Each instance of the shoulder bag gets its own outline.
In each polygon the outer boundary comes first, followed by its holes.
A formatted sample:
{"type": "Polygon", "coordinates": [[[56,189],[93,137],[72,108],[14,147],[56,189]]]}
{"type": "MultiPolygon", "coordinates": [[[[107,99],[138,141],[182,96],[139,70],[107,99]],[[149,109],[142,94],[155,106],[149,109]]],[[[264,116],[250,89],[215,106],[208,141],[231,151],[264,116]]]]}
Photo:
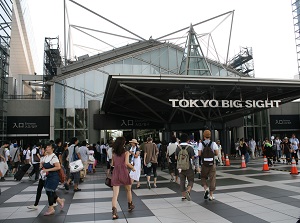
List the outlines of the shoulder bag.
{"type": "Polygon", "coordinates": [[[73,156],[73,160],[76,159],[78,160],[76,160],[74,161],[69,163],[70,168],[70,172],[73,173],[79,172],[80,171],[84,168],[81,159],[78,159],[77,153],[76,155],[75,150],[76,149],[74,145],[73,156]]]}

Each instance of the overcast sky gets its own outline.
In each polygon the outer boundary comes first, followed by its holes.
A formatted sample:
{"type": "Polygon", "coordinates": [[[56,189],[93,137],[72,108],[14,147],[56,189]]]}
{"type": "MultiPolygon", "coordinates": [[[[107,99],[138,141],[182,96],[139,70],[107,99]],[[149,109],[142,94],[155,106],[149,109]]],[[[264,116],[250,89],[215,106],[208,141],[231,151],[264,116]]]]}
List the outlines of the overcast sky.
{"type": "MultiPolygon", "coordinates": [[[[291,2],[284,0],[275,1],[271,0],[208,0],[166,1],[158,0],[146,1],[132,0],[128,1],[120,0],[74,0],[77,2],[144,38],[149,39],[150,35],[154,39],[164,35],[228,11],[235,10],[229,55],[230,58],[239,51],[241,47],[252,47],[254,59],[255,76],[259,78],[277,78],[292,79],[298,72],[291,2]]],[[[60,47],[63,48],[63,0],[27,0],[30,11],[32,24],[39,60],[43,61],[44,37],[60,37],[60,47]]],[[[67,6],[70,24],[87,27],[103,31],[134,37],[135,36],[127,32],[90,13],[67,0],[67,6]]],[[[71,29],[72,49],[72,56],[76,55],[91,54],[112,48],[74,29],[71,29]]],[[[218,52],[225,58],[227,53],[221,49],[227,48],[228,38],[228,32],[230,25],[230,17],[218,28],[219,32],[214,32],[218,52]]],[[[131,43],[127,40],[113,37],[93,32],[88,32],[116,47],[131,43]]],[[[197,31],[198,34],[206,32],[205,28],[199,27],[197,31]]],[[[40,66],[38,73],[42,71],[40,66]]]]}

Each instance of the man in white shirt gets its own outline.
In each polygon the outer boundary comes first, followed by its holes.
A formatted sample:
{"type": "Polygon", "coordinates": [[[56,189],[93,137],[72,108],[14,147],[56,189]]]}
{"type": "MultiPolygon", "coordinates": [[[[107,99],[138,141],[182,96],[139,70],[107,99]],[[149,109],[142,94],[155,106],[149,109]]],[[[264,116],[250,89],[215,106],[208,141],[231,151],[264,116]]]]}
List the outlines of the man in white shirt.
{"type": "Polygon", "coordinates": [[[37,146],[34,147],[31,152],[31,162],[33,166],[33,170],[32,171],[29,175],[29,178],[31,181],[33,174],[35,174],[35,180],[38,180],[39,178],[39,174],[40,170],[39,172],[40,158],[41,158],[40,154],[41,144],[39,143],[38,142],[37,146]]]}
{"type": "Polygon", "coordinates": [[[205,191],[204,195],[204,199],[210,198],[209,199],[210,201],[214,200],[213,192],[215,191],[216,185],[216,166],[214,162],[214,156],[218,156],[218,147],[216,143],[211,141],[211,134],[210,130],[205,130],[203,134],[204,140],[200,145],[199,143],[199,156],[201,156],[202,160],[201,184],[203,187],[205,191]],[[207,180],[209,176],[210,184],[208,188],[207,180]],[[209,151],[205,148],[208,148],[211,154],[210,153],[208,157],[206,151],[209,151]],[[209,148],[205,146],[203,145],[210,145],[209,148]]]}
{"type": "Polygon", "coordinates": [[[251,151],[252,160],[253,159],[255,159],[255,155],[256,143],[254,139],[252,137],[251,140],[249,142],[249,147],[251,151]]]}

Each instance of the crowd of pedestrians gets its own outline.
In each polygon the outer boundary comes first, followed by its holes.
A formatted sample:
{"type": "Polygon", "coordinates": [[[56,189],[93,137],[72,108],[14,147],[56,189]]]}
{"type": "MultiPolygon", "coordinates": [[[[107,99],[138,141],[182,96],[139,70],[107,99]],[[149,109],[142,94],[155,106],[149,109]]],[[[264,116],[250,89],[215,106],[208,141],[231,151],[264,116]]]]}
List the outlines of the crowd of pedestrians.
{"type": "MultiPolygon", "coordinates": [[[[86,141],[79,142],[77,138],[72,138],[69,143],[64,143],[59,139],[44,144],[38,143],[32,147],[27,145],[24,149],[15,142],[11,143],[4,142],[0,149],[0,173],[1,181],[5,181],[5,174],[17,176],[24,166],[31,166],[31,171],[27,171],[29,180],[38,180],[36,199],[33,205],[28,206],[29,209],[37,209],[41,194],[44,188],[47,195],[49,204],[48,209],[44,214],[45,216],[55,214],[55,206],[59,205],[63,209],[65,200],[56,194],[59,184],[66,190],[70,190],[72,185],[74,192],[80,192],[80,183],[84,181],[88,173],[94,174],[98,163],[106,168],[106,176],[111,178],[111,184],[113,188],[112,207],[112,219],[119,218],[117,211],[117,202],[120,186],[124,186],[126,191],[128,204],[128,211],[132,211],[135,207],[132,200],[131,187],[136,181],[136,189],[141,188],[140,178],[143,174],[146,178],[146,187],[150,189],[159,187],[157,168],[168,169],[171,178],[170,181],[178,183],[182,196],[181,200],[191,200],[191,191],[193,187],[195,176],[201,179],[205,198],[211,201],[215,199],[213,194],[216,188],[216,165],[224,165],[222,158],[223,152],[220,140],[212,142],[210,129],[203,132],[203,140],[195,141],[193,136],[182,133],[178,139],[173,134],[169,143],[165,141],[161,142],[154,142],[150,136],[145,142],[138,142],[135,138],[126,143],[125,137],[118,137],[114,142],[111,138],[106,145],[103,141],[89,146],[86,141]],[[82,171],[72,171],[70,164],[80,159],[82,163],[82,171]]],[[[263,142],[254,140],[238,139],[235,144],[236,156],[244,156],[246,162],[259,156],[267,156],[269,165],[273,165],[276,161],[290,164],[293,156],[298,164],[299,140],[293,135],[289,138],[285,136],[282,140],[278,137],[266,138],[263,142]]]]}

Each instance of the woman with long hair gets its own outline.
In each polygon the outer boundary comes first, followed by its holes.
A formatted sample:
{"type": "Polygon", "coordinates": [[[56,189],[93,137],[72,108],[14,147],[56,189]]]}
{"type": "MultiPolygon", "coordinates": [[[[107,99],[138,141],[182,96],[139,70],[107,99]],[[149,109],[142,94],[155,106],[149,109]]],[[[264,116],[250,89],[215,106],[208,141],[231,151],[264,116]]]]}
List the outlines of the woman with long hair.
{"type": "Polygon", "coordinates": [[[124,184],[127,195],[128,207],[128,211],[132,211],[135,207],[132,202],[131,184],[131,180],[129,176],[129,173],[127,168],[129,168],[133,171],[135,171],[134,166],[129,163],[129,153],[125,148],[125,143],[126,141],[124,137],[118,137],[114,143],[113,145],[112,166],[114,166],[113,172],[112,175],[111,183],[113,187],[112,210],[112,219],[118,219],[117,209],[116,209],[120,186],[124,184]]]}

